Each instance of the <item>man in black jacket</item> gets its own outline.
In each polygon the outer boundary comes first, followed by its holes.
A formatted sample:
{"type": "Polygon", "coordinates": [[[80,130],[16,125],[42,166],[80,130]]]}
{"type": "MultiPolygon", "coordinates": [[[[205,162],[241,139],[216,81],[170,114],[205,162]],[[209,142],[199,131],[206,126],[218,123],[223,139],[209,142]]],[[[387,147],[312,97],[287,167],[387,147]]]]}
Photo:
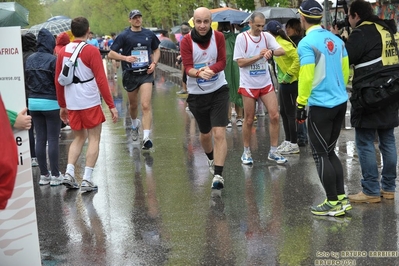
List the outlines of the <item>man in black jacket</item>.
{"type": "MultiPolygon", "coordinates": [[[[394,199],[397,161],[397,154],[395,142],[394,129],[399,124],[398,117],[398,105],[394,104],[375,112],[366,112],[351,108],[351,123],[355,130],[356,145],[362,172],[362,177],[361,182],[363,189],[359,193],[349,196],[351,203],[376,203],[381,201],[381,197],[388,199],[394,199]],[[383,165],[381,173],[381,182],[380,184],[374,142],[378,135],[379,149],[382,155],[383,165]]],[[[395,50],[391,54],[390,50],[395,48],[392,46],[390,30],[394,34],[397,44],[399,41],[399,35],[396,31],[396,24],[391,21],[383,20],[374,15],[371,4],[363,0],[356,0],[351,3],[349,10],[349,23],[353,30],[350,35],[345,45],[349,56],[349,63],[354,66],[354,78],[361,76],[383,66],[388,65],[398,64],[398,55],[395,50]],[[380,23],[385,23],[385,27],[381,26],[380,23]]]]}

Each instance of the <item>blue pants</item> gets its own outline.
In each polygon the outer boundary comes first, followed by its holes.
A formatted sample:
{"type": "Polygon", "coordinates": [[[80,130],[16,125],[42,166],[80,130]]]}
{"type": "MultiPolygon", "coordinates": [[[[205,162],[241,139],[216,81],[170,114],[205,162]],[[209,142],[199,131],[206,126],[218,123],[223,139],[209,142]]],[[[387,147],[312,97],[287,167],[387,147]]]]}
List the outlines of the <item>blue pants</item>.
{"type": "Polygon", "coordinates": [[[397,152],[395,142],[394,129],[375,129],[355,128],[356,146],[361,167],[362,177],[361,183],[365,194],[371,196],[380,196],[380,188],[378,168],[376,158],[376,151],[374,145],[374,141],[377,133],[379,142],[379,149],[382,155],[383,164],[383,168],[381,172],[381,186],[384,191],[393,192],[395,191],[395,185],[397,161],[397,152]]]}
{"type": "Polygon", "coordinates": [[[48,155],[50,163],[51,173],[52,176],[59,176],[59,137],[61,125],[61,122],[58,110],[46,111],[30,111],[33,121],[35,125],[36,137],[36,154],[41,174],[42,175],[46,175],[49,173],[47,165],[46,143],[48,142],[48,155]]]}

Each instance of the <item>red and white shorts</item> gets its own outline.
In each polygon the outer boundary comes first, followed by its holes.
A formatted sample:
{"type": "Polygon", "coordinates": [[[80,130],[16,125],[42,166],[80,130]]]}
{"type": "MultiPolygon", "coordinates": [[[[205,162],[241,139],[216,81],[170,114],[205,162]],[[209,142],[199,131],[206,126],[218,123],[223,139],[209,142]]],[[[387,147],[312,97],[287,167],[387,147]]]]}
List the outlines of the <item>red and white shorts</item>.
{"type": "Polygon", "coordinates": [[[237,92],[243,96],[255,99],[257,99],[264,95],[268,94],[269,92],[274,91],[274,88],[272,84],[269,85],[263,88],[257,89],[244,88],[240,87],[237,92]]]}

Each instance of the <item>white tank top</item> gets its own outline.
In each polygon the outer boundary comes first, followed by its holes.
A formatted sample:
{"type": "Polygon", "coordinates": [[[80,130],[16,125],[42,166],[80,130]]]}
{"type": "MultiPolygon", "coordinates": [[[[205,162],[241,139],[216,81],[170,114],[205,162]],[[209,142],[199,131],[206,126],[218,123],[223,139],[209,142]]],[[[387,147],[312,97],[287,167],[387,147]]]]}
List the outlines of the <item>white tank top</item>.
{"type": "MultiPolygon", "coordinates": [[[[206,94],[214,92],[227,83],[225,79],[225,75],[224,70],[220,72],[215,74],[211,79],[207,80],[201,79],[202,78],[187,77],[187,88],[189,94],[206,94]]],[[[215,33],[213,32],[210,42],[209,46],[205,49],[200,48],[197,43],[191,40],[193,47],[193,64],[195,69],[200,69],[201,67],[210,66],[216,63],[218,55],[217,50],[217,46],[216,42],[215,33]]]]}
{"type": "MultiPolygon", "coordinates": [[[[271,78],[269,73],[268,62],[265,58],[263,58],[248,66],[240,68],[240,87],[244,88],[253,89],[260,89],[272,84],[271,78]]],[[[243,33],[245,40],[245,44],[246,46],[244,58],[250,58],[254,56],[258,56],[261,50],[268,47],[267,38],[263,32],[259,37],[251,36],[248,31],[243,33]]]]}

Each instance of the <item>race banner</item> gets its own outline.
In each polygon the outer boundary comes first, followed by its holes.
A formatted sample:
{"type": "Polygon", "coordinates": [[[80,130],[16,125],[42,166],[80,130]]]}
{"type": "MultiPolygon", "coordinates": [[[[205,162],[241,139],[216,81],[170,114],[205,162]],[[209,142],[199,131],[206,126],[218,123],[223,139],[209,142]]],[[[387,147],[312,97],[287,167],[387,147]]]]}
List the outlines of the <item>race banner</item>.
{"type": "MultiPolygon", "coordinates": [[[[18,167],[17,176],[12,196],[9,200],[5,210],[0,210],[0,265],[16,265],[20,266],[27,265],[41,265],[40,247],[39,242],[34,191],[32,173],[28,130],[14,130],[14,135],[16,144],[18,148],[18,167]]],[[[0,27],[0,36],[3,36],[0,46],[0,92],[6,109],[20,113],[26,106],[24,80],[23,59],[21,39],[21,31],[20,27],[0,27]]],[[[0,127],[11,126],[8,124],[2,124],[0,127]]],[[[8,151],[0,151],[3,153],[8,151]]]]}

